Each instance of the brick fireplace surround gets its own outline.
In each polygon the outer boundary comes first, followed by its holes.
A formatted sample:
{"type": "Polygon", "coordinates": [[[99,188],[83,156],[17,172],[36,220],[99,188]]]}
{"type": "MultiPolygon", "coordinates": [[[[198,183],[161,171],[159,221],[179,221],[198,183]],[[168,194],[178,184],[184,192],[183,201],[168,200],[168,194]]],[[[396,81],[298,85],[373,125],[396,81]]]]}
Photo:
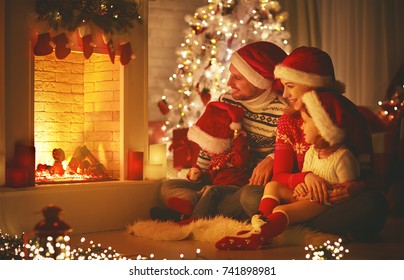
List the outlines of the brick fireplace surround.
{"type": "Polygon", "coordinates": [[[127,151],[143,151],[146,159],[148,154],[147,113],[148,102],[147,51],[147,1],[143,1],[139,11],[143,17],[144,23],[135,27],[130,35],[133,49],[137,58],[124,67],[120,67],[120,109],[119,164],[119,181],[91,183],[66,184],[33,186],[21,188],[11,188],[6,185],[5,178],[6,169],[14,156],[14,147],[16,143],[34,146],[34,61],[31,42],[33,31],[30,22],[34,9],[35,1],[15,0],[0,0],[0,228],[4,233],[17,234],[31,231],[34,225],[43,218],[41,212],[42,208],[50,204],[54,204],[62,208],[64,218],[72,227],[75,234],[123,229],[136,219],[148,217],[149,207],[158,204],[158,192],[161,181],[126,181],[127,159],[127,151]]]}

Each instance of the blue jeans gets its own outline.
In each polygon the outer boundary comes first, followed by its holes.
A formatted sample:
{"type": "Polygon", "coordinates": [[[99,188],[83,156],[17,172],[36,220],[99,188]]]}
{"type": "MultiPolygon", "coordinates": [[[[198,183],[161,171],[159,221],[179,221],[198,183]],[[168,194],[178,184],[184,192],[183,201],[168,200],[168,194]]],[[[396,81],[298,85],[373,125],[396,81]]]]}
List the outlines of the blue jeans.
{"type": "MultiPolygon", "coordinates": [[[[376,234],[382,230],[388,214],[388,205],[386,200],[380,192],[372,190],[368,190],[361,193],[352,199],[348,201],[334,206],[305,223],[306,226],[324,232],[342,235],[351,234],[355,235],[376,234]]],[[[246,186],[241,189],[240,201],[243,208],[250,217],[257,212],[264,190],[263,186],[246,186]]]]}
{"type": "Polygon", "coordinates": [[[160,192],[160,199],[165,206],[169,197],[176,197],[185,199],[191,202],[195,208],[192,217],[212,217],[215,215],[222,215],[226,217],[237,219],[249,219],[245,214],[244,209],[240,203],[240,187],[229,185],[214,185],[209,187],[202,197],[200,196],[199,192],[205,185],[198,183],[194,183],[184,179],[171,179],[163,182],[160,192]]]}
{"type": "Polygon", "coordinates": [[[167,205],[168,198],[172,197],[176,197],[184,199],[189,201],[195,206],[199,199],[197,192],[201,190],[204,185],[200,183],[196,183],[183,179],[171,179],[163,182],[160,191],[160,199],[164,205],[167,205]]]}
{"type": "Polygon", "coordinates": [[[239,203],[238,197],[233,196],[241,188],[233,185],[214,185],[212,186],[208,186],[202,195],[199,201],[196,205],[192,214],[192,217],[199,218],[204,218],[213,217],[219,214],[227,217],[238,218],[234,211],[239,211],[242,215],[242,208],[238,207],[234,208],[234,204],[233,200],[239,203]]]}

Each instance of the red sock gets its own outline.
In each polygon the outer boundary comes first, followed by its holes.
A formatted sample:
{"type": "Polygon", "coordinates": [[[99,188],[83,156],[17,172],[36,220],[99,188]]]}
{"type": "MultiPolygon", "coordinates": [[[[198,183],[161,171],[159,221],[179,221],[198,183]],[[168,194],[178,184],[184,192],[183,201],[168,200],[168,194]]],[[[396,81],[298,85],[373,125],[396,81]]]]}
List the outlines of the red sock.
{"type": "Polygon", "coordinates": [[[191,202],[185,199],[180,198],[176,197],[172,197],[167,200],[167,207],[171,209],[187,216],[191,216],[194,207],[193,206],[191,202]]]}
{"type": "Polygon", "coordinates": [[[268,216],[268,221],[263,224],[260,228],[260,232],[258,232],[253,230],[243,235],[234,236],[227,236],[216,242],[215,247],[221,250],[251,250],[260,249],[267,243],[271,242],[274,237],[282,233],[286,228],[288,224],[288,217],[286,213],[282,211],[276,211],[268,216]]]}
{"type": "Polygon", "coordinates": [[[264,195],[261,200],[261,202],[258,209],[261,214],[265,217],[268,217],[272,212],[274,208],[280,204],[279,199],[271,195],[264,195]]]}
{"type": "Polygon", "coordinates": [[[287,214],[283,211],[276,211],[268,216],[268,222],[261,227],[261,232],[263,236],[265,241],[271,241],[272,239],[280,234],[287,228],[288,224],[288,218],[287,214]]]}

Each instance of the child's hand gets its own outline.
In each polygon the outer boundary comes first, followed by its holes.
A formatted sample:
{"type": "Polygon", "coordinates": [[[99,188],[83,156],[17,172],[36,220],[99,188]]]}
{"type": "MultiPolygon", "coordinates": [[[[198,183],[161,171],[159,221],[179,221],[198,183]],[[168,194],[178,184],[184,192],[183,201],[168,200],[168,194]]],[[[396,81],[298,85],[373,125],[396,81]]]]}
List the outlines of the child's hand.
{"type": "Polygon", "coordinates": [[[186,176],[187,180],[191,181],[192,182],[199,182],[201,178],[202,174],[202,172],[200,168],[196,167],[193,167],[189,169],[187,174],[186,176]]]}
{"type": "Polygon", "coordinates": [[[293,192],[293,198],[298,201],[303,200],[307,200],[309,199],[309,195],[307,187],[304,183],[299,183],[295,188],[293,192]]]}

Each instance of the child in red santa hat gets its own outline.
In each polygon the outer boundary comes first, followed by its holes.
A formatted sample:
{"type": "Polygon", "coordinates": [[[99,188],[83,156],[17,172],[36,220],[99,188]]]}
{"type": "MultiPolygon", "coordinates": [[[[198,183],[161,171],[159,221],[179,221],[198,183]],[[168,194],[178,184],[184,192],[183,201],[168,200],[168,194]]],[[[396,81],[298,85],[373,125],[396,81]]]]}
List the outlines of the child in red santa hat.
{"type": "MultiPolygon", "coordinates": [[[[244,115],[244,110],[240,107],[227,103],[214,101],[207,104],[205,111],[195,124],[189,128],[188,135],[188,139],[198,144],[200,147],[211,159],[208,170],[202,170],[198,165],[194,165],[189,171],[186,177],[189,181],[205,185],[198,194],[203,195],[208,190],[210,185],[220,185],[221,192],[225,194],[227,190],[231,191],[248,183],[251,173],[249,157],[249,151],[247,141],[246,134],[242,129],[242,122],[244,115]]],[[[191,217],[195,205],[186,199],[180,196],[174,196],[167,199],[167,206],[171,209],[191,217]]],[[[210,203],[209,206],[203,207],[208,213],[214,212],[214,208],[210,203]]],[[[201,214],[197,217],[205,216],[205,214],[201,214]]],[[[192,220],[187,220],[184,224],[192,220]]]]}
{"type": "Polygon", "coordinates": [[[236,236],[225,237],[216,243],[216,249],[260,249],[264,245],[271,242],[273,238],[282,233],[289,224],[304,222],[314,217],[332,206],[327,200],[328,193],[338,191],[332,188],[332,184],[345,182],[358,179],[360,171],[359,162],[353,153],[344,145],[345,135],[345,129],[349,126],[350,120],[340,94],[331,92],[317,92],[313,90],[302,95],[301,115],[303,119],[302,128],[306,142],[311,145],[305,155],[302,172],[311,172],[323,178],[329,185],[324,196],[326,198],[323,202],[318,200],[317,192],[324,192],[322,186],[315,188],[302,182],[293,189],[279,182],[273,181],[265,185],[264,194],[259,207],[259,214],[254,215],[250,221],[253,227],[251,231],[242,232],[236,236]],[[280,205],[281,200],[286,204],[280,205]]]}

